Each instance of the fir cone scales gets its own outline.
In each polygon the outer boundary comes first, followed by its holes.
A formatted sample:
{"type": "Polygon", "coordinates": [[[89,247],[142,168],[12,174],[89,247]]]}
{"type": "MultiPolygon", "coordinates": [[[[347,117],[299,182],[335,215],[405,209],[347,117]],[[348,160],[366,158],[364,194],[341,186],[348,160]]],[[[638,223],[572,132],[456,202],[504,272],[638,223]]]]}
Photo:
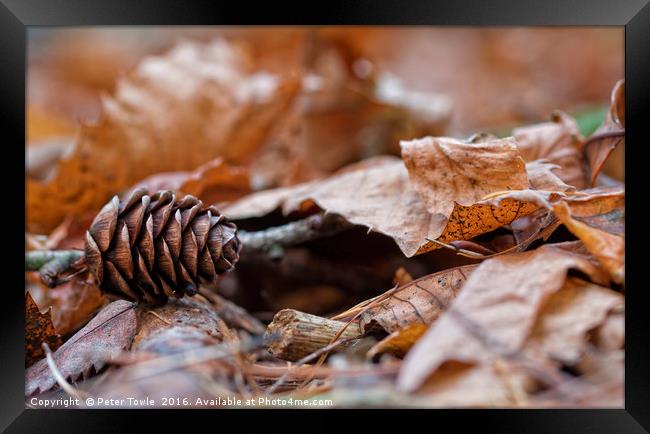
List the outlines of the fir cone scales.
{"type": "Polygon", "coordinates": [[[100,210],[86,233],[85,260],[89,270],[95,277],[101,289],[135,301],[162,303],[172,296],[179,298],[185,295],[195,295],[200,282],[211,282],[220,274],[231,270],[238,259],[241,245],[237,237],[235,224],[230,222],[213,206],[204,207],[201,201],[190,195],[178,200],[171,191],[162,191],[150,196],[145,189],[138,189],[122,202],[116,196],[100,210]]]}

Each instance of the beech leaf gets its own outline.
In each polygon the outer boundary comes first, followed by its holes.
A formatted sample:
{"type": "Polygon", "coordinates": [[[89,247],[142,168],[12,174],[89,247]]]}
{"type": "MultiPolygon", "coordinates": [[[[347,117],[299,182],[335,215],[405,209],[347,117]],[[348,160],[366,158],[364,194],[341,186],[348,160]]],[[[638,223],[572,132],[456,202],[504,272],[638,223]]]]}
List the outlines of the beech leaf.
{"type": "Polygon", "coordinates": [[[557,166],[553,171],[562,181],[569,185],[579,189],[585,188],[587,183],[586,176],[583,169],[582,154],[580,147],[582,137],[575,119],[563,112],[557,110],[553,114],[550,122],[526,126],[513,129],[512,134],[516,142],[522,157],[527,162],[540,160],[557,166]]]}
{"type": "Polygon", "coordinates": [[[446,270],[425,276],[408,283],[394,291],[390,297],[365,311],[360,318],[361,327],[366,331],[373,327],[374,322],[384,330],[390,333],[398,331],[413,324],[429,325],[438,318],[451,303],[458,293],[468,277],[477,266],[469,265],[446,270]]]}
{"type": "MultiPolygon", "coordinates": [[[[625,80],[619,80],[615,85],[612,91],[610,108],[601,126],[595,131],[593,135],[625,130],[625,80]]],[[[620,144],[624,143],[624,137],[613,137],[609,138],[605,138],[589,144],[583,149],[589,166],[590,185],[594,185],[596,179],[607,159],[614,149],[620,144]]]]}
{"type": "Polygon", "coordinates": [[[286,215],[295,212],[306,212],[321,209],[329,213],[339,214],[353,224],[365,226],[374,231],[387,235],[394,240],[405,256],[409,257],[435,249],[440,246],[426,239],[438,239],[443,242],[468,239],[510,223],[517,218],[529,214],[539,206],[508,197],[501,198],[496,206],[489,200],[465,206],[454,203],[450,215],[439,214],[431,215],[409,179],[408,173],[401,160],[393,157],[376,157],[347,167],[326,179],[297,185],[292,187],[269,190],[253,194],[224,207],[223,212],[234,220],[263,216],[279,208],[286,215]]]}
{"type": "Polygon", "coordinates": [[[239,163],[247,160],[263,143],[274,122],[288,110],[301,82],[290,73],[285,77],[279,77],[260,71],[252,71],[247,53],[232,46],[221,39],[208,44],[182,43],[163,56],[146,58],[134,71],[118,81],[114,95],[103,97],[102,115],[95,125],[82,124],[72,153],[60,161],[54,177],[46,181],[27,179],[27,221],[31,232],[47,233],[63,220],[65,216],[99,208],[110,196],[130,187],[147,176],[171,170],[192,170],[208,160],[221,156],[228,162],[239,163]]]}
{"type": "MultiPolygon", "coordinates": [[[[82,329],[73,336],[53,353],[54,362],[65,379],[74,381],[83,376],[84,378],[90,374],[93,369],[96,373],[108,362],[123,350],[128,348],[134,336],[136,327],[136,315],[131,302],[119,300],[108,305],[103,309],[82,329]]],[[[25,395],[30,396],[50,390],[57,383],[45,359],[42,359],[27,369],[25,395]]]]}
{"type": "Polygon", "coordinates": [[[565,243],[545,245],[533,251],[516,254],[508,254],[486,260],[474,271],[465,284],[462,291],[442,317],[435,322],[405,358],[398,379],[398,385],[402,390],[415,391],[445,362],[451,360],[471,364],[477,364],[498,354],[512,354],[522,349],[535,324],[536,315],[549,297],[563,286],[569,269],[578,269],[598,283],[606,283],[608,278],[598,267],[595,260],[587,255],[583,246],[578,242],[565,243]]]}

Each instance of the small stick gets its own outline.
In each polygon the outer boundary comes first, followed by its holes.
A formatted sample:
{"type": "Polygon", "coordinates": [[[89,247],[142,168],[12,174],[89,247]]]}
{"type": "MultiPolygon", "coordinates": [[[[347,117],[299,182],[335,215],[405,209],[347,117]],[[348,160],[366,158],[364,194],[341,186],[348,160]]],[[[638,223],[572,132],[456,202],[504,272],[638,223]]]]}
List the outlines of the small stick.
{"type": "Polygon", "coordinates": [[[264,336],[265,344],[273,355],[283,360],[296,361],[325,347],[338,337],[343,339],[356,338],[363,334],[358,325],[345,330],[340,336],[336,336],[346,327],[346,323],[325,318],[290,309],[285,309],[278,312],[269,326],[264,336]]]}
{"type": "Polygon", "coordinates": [[[49,287],[55,287],[59,282],[59,276],[68,271],[73,270],[79,272],[83,269],[81,262],[84,256],[84,252],[80,250],[37,250],[25,252],[25,271],[38,271],[42,282],[49,287]]]}
{"type": "MultiPolygon", "coordinates": [[[[295,365],[289,367],[289,370],[276,381],[266,392],[267,396],[273,394],[277,388],[281,386],[290,375],[293,371],[291,369],[299,367],[328,352],[340,345],[348,343],[359,338],[356,336],[351,338],[338,340],[308,355],[297,361],[296,361],[295,365]]],[[[306,381],[311,380],[311,374],[310,374],[306,381]]]]}
{"type": "Polygon", "coordinates": [[[248,231],[238,230],[238,236],[242,243],[242,254],[258,252],[272,253],[275,252],[281,253],[283,246],[294,245],[324,237],[330,236],[351,228],[354,226],[342,217],[332,214],[317,214],[307,218],[275,227],[273,227],[258,231],[248,231]]]}
{"type": "Polygon", "coordinates": [[[48,345],[44,342],[42,346],[46,356],[47,365],[51,371],[54,378],[62,389],[71,397],[80,400],[84,400],[91,395],[74,388],[71,384],[67,382],[57,367],[53,357],[52,352],[48,345]]]}

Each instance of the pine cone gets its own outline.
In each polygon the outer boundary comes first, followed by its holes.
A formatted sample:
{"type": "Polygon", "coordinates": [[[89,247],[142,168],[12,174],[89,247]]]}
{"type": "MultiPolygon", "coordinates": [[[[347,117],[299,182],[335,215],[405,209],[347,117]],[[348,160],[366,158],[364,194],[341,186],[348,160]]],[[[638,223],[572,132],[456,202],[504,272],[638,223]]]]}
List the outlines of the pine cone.
{"type": "Polygon", "coordinates": [[[89,270],[95,277],[103,291],[136,301],[159,303],[165,302],[170,296],[181,298],[184,294],[195,295],[200,282],[211,282],[220,274],[232,269],[238,259],[241,245],[236,233],[236,225],[230,222],[213,206],[204,207],[202,202],[189,194],[179,201],[171,191],[162,191],[150,196],[145,189],[137,189],[122,203],[116,196],[102,208],[86,233],[85,260],[89,270]]]}

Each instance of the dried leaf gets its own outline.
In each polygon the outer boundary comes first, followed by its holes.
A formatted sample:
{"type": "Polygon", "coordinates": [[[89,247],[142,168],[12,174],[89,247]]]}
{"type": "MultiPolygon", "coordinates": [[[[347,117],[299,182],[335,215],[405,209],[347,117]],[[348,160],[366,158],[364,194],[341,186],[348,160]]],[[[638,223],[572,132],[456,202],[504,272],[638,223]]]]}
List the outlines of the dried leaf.
{"type": "Polygon", "coordinates": [[[388,333],[396,332],[413,324],[418,324],[428,325],[435,321],[446,309],[457,295],[469,275],[476,269],[477,265],[469,265],[446,270],[419,278],[395,290],[390,297],[365,311],[359,319],[363,330],[368,331],[375,323],[388,333]]]}
{"type": "Polygon", "coordinates": [[[197,296],[193,297],[185,297],[181,299],[172,299],[167,304],[160,306],[154,306],[146,304],[140,304],[136,309],[138,325],[132,345],[131,350],[137,350],[141,345],[162,331],[174,327],[193,327],[208,335],[212,336],[218,339],[222,339],[223,324],[212,304],[206,301],[203,297],[197,296]]]}
{"type": "Polygon", "coordinates": [[[142,187],[148,188],[149,191],[172,190],[179,196],[186,194],[194,196],[209,204],[233,200],[243,196],[251,191],[248,172],[244,167],[227,165],[223,160],[223,158],[219,157],[204,164],[192,171],[160,173],[153,175],[138,183],[132,190],[142,187]]]}
{"type": "MultiPolygon", "coordinates": [[[[74,134],[76,125],[70,120],[58,113],[39,104],[29,103],[27,113],[27,120],[26,143],[30,146],[35,143],[49,141],[55,139],[68,138],[74,134]]],[[[36,148],[41,147],[37,144],[36,148]]]]}
{"type": "Polygon", "coordinates": [[[420,390],[420,394],[426,394],[426,405],[430,407],[502,407],[526,404],[526,388],[527,377],[521,369],[502,360],[498,359],[492,362],[477,366],[473,366],[453,361],[444,363],[426,382],[420,390]]]}
{"type": "Polygon", "coordinates": [[[625,232],[625,191],[624,187],[618,187],[603,187],[590,189],[581,191],[580,195],[570,196],[563,199],[570,209],[572,217],[594,228],[613,234],[623,236],[625,232]]]}
{"type": "Polygon", "coordinates": [[[582,139],[578,125],[572,117],[560,111],[555,111],[550,122],[515,128],[512,132],[522,157],[527,162],[539,160],[558,166],[553,172],[565,183],[579,189],[586,187],[586,178],[582,163],[582,154],[579,147],[582,139]]]}
{"type": "Polygon", "coordinates": [[[456,204],[448,219],[442,214],[430,215],[419,195],[413,188],[403,163],[398,158],[376,157],[348,167],[327,179],[253,194],[224,207],[224,213],[234,220],[253,217],[261,217],[281,207],[285,215],[298,211],[305,212],[320,209],[340,215],[353,224],[361,225],[392,238],[407,258],[440,247],[426,238],[447,242],[460,239],[468,239],[510,223],[517,218],[536,210],[538,205],[504,197],[496,207],[490,200],[467,206],[456,204]]]}
{"type": "MultiPolygon", "coordinates": [[[[611,96],[611,106],[602,125],[595,131],[593,135],[601,134],[616,131],[620,131],[625,129],[625,80],[619,80],[614,86],[611,96]]],[[[588,144],[584,151],[589,166],[590,174],[590,185],[594,185],[597,177],[601,170],[605,162],[614,149],[620,144],[624,144],[624,137],[613,137],[611,138],[605,138],[588,144]]]]}
{"type": "MultiPolygon", "coordinates": [[[[118,300],[108,305],[92,320],[88,324],[65,343],[53,354],[54,362],[65,379],[76,381],[80,376],[87,377],[93,370],[97,372],[109,361],[130,345],[136,330],[136,317],[132,303],[122,300],[118,300]]],[[[56,383],[45,359],[42,359],[27,369],[25,392],[26,396],[30,396],[50,390],[56,383]]]]}
{"type": "Polygon", "coordinates": [[[96,125],[82,125],[75,148],[69,157],[60,161],[56,176],[47,183],[27,180],[27,214],[30,231],[47,233],[66,216],[97,208],[112,195],[125,189],[151,174],[173,170],[192,170],[205,161],[221,155],[227,162],[243,162],[262,145],[275,121],[285,113],[300,85],[296,77],[282,78],[251,70],[246,54],[219,40],[209,44],[182,43],[164,56],[146,58],[134,72],[119,81],[114,96],[103,98],[102,116],[96,125]]]}
{"type": "Polygon", "coordinates": [[[558,192],[565,192],[570,190],[574,190],[574,187],[564,183],[555,173],[559,166],[549,163],[544,160],[536,160],[526,164],[526,169],[531,187],[535,190],[540,190],[558,192]]]}
{"type": "Polygon", "coordinates": [[[577,364],[584,352],[587,341],[587,332],[604,323],[610,311],[622,309],[624,301],[621,294],[612,290],[585,281],[577,278],[568,278],[563,287],[551,296],[537,315],[538,319],[534,326],[523,350],[526,355],[533,359],[543,359],[550,358],[568,366],[573,366],[577,364]]]}
{"type": "Polygon", "coordinates": [[[536,316],[548,298],[562,287],[569,269],[577,269],[589,276],[597,283],[605,283],[608,277],[595,265],[595,261],[584,253],[580,243],[568,243],[545,245],[536,250],[517,254],[504,255],[486,260],[474,271],[465,284],[461,292],[442,317],[438,319],[405,358],[398,379],[398,385],[402,390],[415,391],[446,361],[451,360],[474,364],[493,358],[495,354],[514,354],[522,349],[535,324],[536,316]]]}
{"type": "Polygon", "coordinates": [[[414,280],[410,273],[403,267],[401,265],[395,272],[393,279],[393,284],[398,286],[402,286],[407,284],[413,281],[414,280]]]}
{"type": "Polygon", "coordinates": [[[50,306],[46,313],[42,314],[28,291],[25,293],[25,363],[26,367],[30,366],[45,356],[44,352],[41,346],[45,342],[54,352],[61,344],[61,338],[54,326],[52,320],[52,309],[50,306]]]}
{"type": "Polygon", "coordinates": [[[593,331],[594,344],[600,349],[607,351],[622,349],[624,345],[625,335],[625,327],[624,308],[611,310],[603,323],[593,331]]]}
{"type": "Polygon", "coordinates": [[[194,327],[180,325],[166,328],[144,340],[134,355],[137,362],[109,372],[92,389],[93,395],[125,402],[124,408],[133,408],[132,402],[126,405],[128,399],[134,399],[144,407],[151,408],[146,402],[155,402],[155,406],[163,408],[163,399],[180,402],[189,402],[194,406],[197,398],[210,399],[229,392],[226,388],[220,388],[214,378],[220,372],[210,367],[210,361],[200,363],[189,359],[192,351],[219,344],[219,340],[194,327]],[[186,353],[188,360],[180,364],[174,357],[184,355],[180,353],[186,353]]]}
{"type": "Polygon", "coordinates": [[[89,318],[99,309],[108,302],[107,298],[103,295],[95,283],[90,283],[82,279],[75,279],[58,286],[52,290],[48,290],[46,298],[52,306],[52,317],[57,329],[61,333],[65,335],[77,330],[88,321],[89,318]]]}
{"type": "Polygon", "coordinates": [[[421,323],[412,323],[391,333],[371,348],[367,353],[367,357],[371,359],[380,354],[388,353],[402,358],[409,350],[426,331],[429,326],[421,323]]]}
{"type": "Polygon", "coordinates": [[[560,202],[553,207],[553,211],[560,221],[575,235],[582,241],[589,252],[593,254],[609,273],[613,281],[617,283],[623,283],[625,276],[625,240],[624,236],[609,233],[591,226],[581,221],[572,218],[571,211],[568,204],[564,202],[560,202]]]}
{"type": "Polygon", "coordinates": [[[533,397],[530,401],[530,405],[535,407],[592,408],[622,408],[624,404],[624,351],[614,351],[605,353],[597,352],[589,352],[581,364],[581,372],[585,373],[578,377],[571,378],[533,397]]]}
{"type": "Polygon", "coordinates": [[[429,213],[435,217],[439,215],[449,218],[456,204],[463,206],[470,206],[478,202],[487,195],[496,192],[510,190],[522,190],[528,188],[529,184],[524,162],[519,153],[516,142],[511,138],[491,140],[477,143],[464,143],[452,138],[440,137],[427,137],[420,139],[401,142],[402,156],[414,189],[419,193],[429,213]]]}

